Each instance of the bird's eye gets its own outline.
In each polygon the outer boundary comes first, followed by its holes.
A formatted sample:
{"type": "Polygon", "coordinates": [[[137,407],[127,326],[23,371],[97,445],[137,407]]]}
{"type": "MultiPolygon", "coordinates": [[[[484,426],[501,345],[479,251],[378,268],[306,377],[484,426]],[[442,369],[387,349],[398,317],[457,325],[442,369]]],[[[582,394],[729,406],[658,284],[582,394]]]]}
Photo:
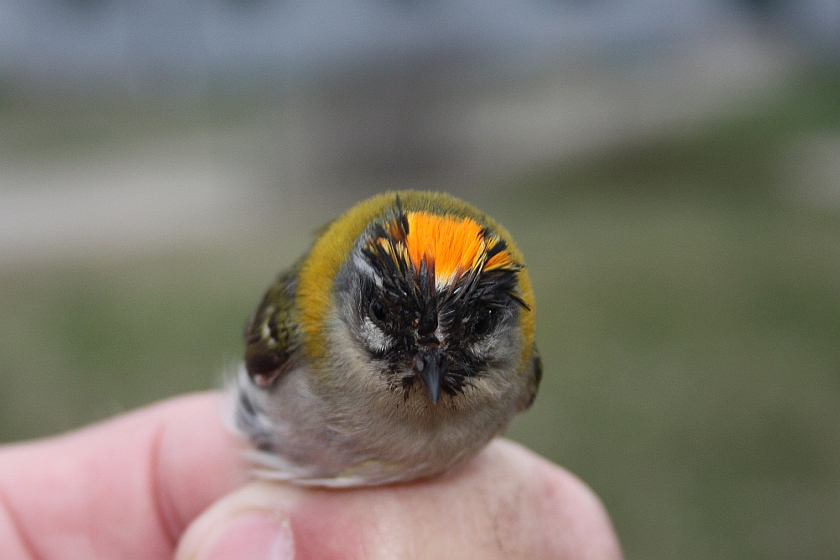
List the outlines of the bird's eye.
{"type": "Polygon", "coordinates": [[[473,321],[473,333],[479,336],[483,336],[489,332],[492,322],[492,312],[489,310],[478,312],[473,321]]]}
{"type": "Polygon", "coordinates": [[[381,324],[385,322],[386,318],[386,311],[384,307],[378,299],[374,299],[371,303],[369,307],[369,316],[375,321],[381,324]]]}

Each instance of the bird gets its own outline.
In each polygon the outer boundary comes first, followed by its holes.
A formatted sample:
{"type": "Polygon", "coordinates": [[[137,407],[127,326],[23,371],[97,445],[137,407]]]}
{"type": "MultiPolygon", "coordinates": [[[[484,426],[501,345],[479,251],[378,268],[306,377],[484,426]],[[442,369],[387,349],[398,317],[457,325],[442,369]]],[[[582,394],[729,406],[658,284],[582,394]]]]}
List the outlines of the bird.
{"type": "Polygon", "coordinates": [[[383,193],[361,202],[321,229],[309,251],[272,283],[246,326],[244,359],[234,382],[233,411],[235,429],[251,442],[248,455],[260,476],[305,485],[340,488],[398,483],[440,474],[469,459],[506,430],[514,416],[532,405],[542,376],[542,363],[535,342],[535,308],[533,291],[522,257],[507,230],[471,204],[442,192],[397,191],[383,193]]]}

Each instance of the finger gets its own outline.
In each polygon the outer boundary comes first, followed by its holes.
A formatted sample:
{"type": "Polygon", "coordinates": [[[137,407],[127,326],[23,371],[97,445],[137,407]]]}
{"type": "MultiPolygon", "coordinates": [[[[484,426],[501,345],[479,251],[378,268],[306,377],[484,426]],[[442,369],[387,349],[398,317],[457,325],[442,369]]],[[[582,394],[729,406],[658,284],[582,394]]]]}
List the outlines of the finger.
{"type": "Polygon", "coordinates": [[[268,482],[253,482],[217,502],[188,528],[176,554],[176,560],[325,559],[421,559],[425,558],[492,559],[498,558],[615,559],[622,557],[618,542],[606,513],[595,495],[577,478],[515,444],[502,440],[494,442],[472,462],[441,477],[402,485],[346,490],[318,490],[268,482]]]}
{"type": "Polygon", "coordinates": [[[247,479],[247,468],[240,458],[237,441],[222,424],[219,394],[205,393],[173,399],[66,435],[34,442],[0,448],[0,558],[27,558],[143,559],[170,558],[183,529],[202,510],[247,479]]]}

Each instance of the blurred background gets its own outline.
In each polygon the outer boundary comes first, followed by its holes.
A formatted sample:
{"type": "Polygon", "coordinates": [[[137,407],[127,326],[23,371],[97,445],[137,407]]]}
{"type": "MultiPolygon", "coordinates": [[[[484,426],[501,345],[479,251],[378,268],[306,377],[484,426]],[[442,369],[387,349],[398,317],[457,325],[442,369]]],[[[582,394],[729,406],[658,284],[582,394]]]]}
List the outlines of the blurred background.
{"type": "Polygon", "coordinates": [[[511,436],[578,474],[601,496],[614,520],[628,559],[840,558],[840,4],[835,0],[348,0],[1,0],[0,22],[0,442],[58,433],[171,395],[218,386],[240,359],[244,324],[273,277],[308,247],[314,230],[360,199],[385,189],[419,188],[446,190],[477,204],[508,227],[526,256],[538,300],[538,340],[547,370],[537,403],[511,429],[511,436]]]}

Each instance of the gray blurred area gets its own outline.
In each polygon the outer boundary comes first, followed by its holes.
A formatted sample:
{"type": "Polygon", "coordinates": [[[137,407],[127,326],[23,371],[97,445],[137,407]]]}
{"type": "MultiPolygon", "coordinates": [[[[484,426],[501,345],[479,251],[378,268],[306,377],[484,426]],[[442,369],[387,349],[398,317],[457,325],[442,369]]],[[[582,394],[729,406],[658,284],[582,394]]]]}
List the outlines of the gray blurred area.
{"type": "Polygon", "coordinates": [[[358,200],[386,189],[420,188],[450,191],[486,210],[510,230],[526,257],[537,295],[538,339],[547,371],[535,407],[516,422],[509,435],[576,473],[596,490],[612,515],[628,558],[837,558],[840,554],[840,177],[840,4],[833,0],[467,1],[425,0],[211,0],[198,2],[145,0],[0,0],[0,421],[0,442],[56,434],[172,395],[221,386],[241,356],[244,323],[273,277],[307,249],[315,230],[358,200]]]}

